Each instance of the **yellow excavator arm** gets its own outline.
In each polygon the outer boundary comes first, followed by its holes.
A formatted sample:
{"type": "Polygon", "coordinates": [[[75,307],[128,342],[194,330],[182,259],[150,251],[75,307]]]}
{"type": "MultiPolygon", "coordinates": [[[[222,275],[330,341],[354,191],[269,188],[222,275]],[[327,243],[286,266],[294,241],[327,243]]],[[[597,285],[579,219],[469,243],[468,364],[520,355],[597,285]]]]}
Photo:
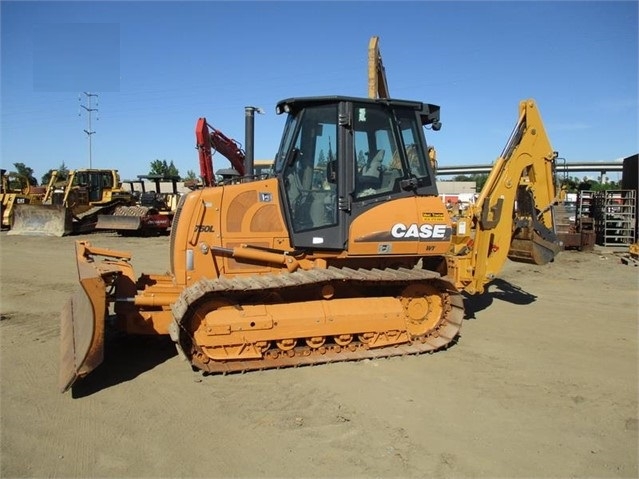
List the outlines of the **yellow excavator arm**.
{"type": "Polygon", "coordinates": [[[449,274],[455,275],[457,286],[472,294],[484,292],[484,286],[498,274],[507,258],[515,261],[546,265],[562,247],[554,232],[552,206],[556,202],[555,161],[557,154],[552,148],[539,112],[533,99],[520,101],[518,121],[503,151],[495,162],[487,180],[477,199],[456,222],[456,233],[453,243],[453,254],[448,257],[449,274]]]}
{"type": "Polygon", "coordinates": [[[390,98],[385,72],[379,47],[379,37],[374,36],[369,40],[368,57],[368,94],[369,98],[390,98]]]}

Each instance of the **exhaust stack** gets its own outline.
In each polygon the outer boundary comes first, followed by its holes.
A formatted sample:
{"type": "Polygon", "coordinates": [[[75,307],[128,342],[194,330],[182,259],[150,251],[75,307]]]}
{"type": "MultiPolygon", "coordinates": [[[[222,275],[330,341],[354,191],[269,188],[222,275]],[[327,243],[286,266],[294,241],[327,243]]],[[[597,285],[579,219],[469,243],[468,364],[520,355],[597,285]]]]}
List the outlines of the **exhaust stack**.
{"type": "Polygon", "coordinates": [[[255,112],[262,114],[264,113],[261,108],[250,106],[245,106],[245,157],[244,162],[245,176],[251,177],[255,174],[254,169],[254,116],[255,112]]]}

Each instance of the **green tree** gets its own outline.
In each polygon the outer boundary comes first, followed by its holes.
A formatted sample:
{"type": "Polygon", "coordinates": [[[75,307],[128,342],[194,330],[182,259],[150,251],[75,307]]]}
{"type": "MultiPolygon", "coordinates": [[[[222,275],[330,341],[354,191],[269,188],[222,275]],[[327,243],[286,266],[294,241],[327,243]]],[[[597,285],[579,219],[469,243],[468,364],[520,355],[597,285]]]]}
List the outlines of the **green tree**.
{"type": "Polygon", "coordinates": [[[361,150],[358,152],[357,159],[357,164],[358,168],[362,168],[363,167],[366,165],[366,157],[363,150],[361,150]]]}
{"type": "Polygon", "coordinates": [[[323,149],[321,149],[319,153],[317,164],[317,166],[325,166],[327,162],[325,154],[323,149]]]}
{"type": "Polygon", "coordinates": [[[605,191],[612,190],[621,189],[620,183],[612,181],[612,182],[601,183],[595,180],[588,179],[584,179],[584,180],[579,186],[579,190],[605,191]]]}
{"type": "Polygon", "coordinates": [[[30,185],[35,186],[39,185],[37,179],[33,176],[34,170],[23,163],[12,163],[15,168],[15,173],[28,179],[30,185]]]}
{"type": "Polygon", "coordinates": [[[188,188],[192,190],[194,190],[202,186],[200,179],[193,170],[188,170],[186,176],[183,180],[183,185],[188,188]]]}
{"type": "Polygon", "coordinates": [[[157,159],[152,161],[150,165],[151,169],[150,170],[149,175],[161,175],[166,177],[171,176],[179,176],[179,172],[172,160],[169,164],[166,160],[161,160],[157,159]]]}
{"type": "Polygon", "coordinates": [[[567,177],[569,178],[565,178],[560,181],[560,187],[565,188],[566,192],[570,192],[570,193],[578,191],[579,181],[577,178],[573,178],[567,177]]]}
{"type": "MultiPolygon", "coordinates": [[[[66,181],[69,175],[69,171],[64,162],[57,168],[58,174],[57,181],[66,181]]],[[[48,185],[51,177],[54,170],[51,169],[41,177],[41,185],[48,185]]]]}

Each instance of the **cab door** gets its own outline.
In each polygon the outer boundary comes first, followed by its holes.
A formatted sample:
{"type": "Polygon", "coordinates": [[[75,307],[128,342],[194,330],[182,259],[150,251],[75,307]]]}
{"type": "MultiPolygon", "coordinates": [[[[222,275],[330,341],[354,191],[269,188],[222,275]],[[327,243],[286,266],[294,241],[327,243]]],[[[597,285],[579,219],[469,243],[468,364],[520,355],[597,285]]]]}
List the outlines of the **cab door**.
{"type": "Polygon", "coordinates": [[[287,221],[293,246],[298,249],[316,249],[343,250],[346,244],[349,203],[345,200],[347,196],[346,179],[343,173],[349,161],[343,147],[348,130],[338,124],[340,102],[308,106],[300,111],[293,121],[288,124],[290,145],[287,149],[286,163],[281,168],[281,183],[284,211],[287,221]]]}

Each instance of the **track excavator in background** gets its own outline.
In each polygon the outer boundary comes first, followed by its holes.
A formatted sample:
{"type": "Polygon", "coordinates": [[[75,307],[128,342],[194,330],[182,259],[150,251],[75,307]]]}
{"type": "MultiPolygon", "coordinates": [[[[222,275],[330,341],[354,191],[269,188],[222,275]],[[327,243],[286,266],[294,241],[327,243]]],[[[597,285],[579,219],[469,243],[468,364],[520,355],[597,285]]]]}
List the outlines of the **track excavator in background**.
{"type": "Polygon", "coordinates": [[[64,236],[72,234],[88,233],[95,230],[98,214],[112,214],[116,207],[122,205],[131,205],[135,202],[132,193],[123,189],[117,170],[101,169],[78,169],[70,171],[67,179],[60,181],[59,172],[53,171],[41,204],[37,205],[19,205],[15,208],[13,225],[9,234],[20,235],[64,236]]]}
{"type": "MultiPolygon", "coordinates": [[[[200,170],[200,176],[205,187],[214,186],[216,183],[216,174],[213,170],[213,156],[215,152],[218,152],[228,159],[232,168],[221,170],[217,173],[223,181],[234,181],[240,177],[244,177],[247,166],[252,169],[252,166],[245,163],[252,160],[252,156],[248,159],[246,153],[237,140],[230,138],[220,131],[208,123],[206,117],[202,117],[197,120],[195,131],[200,170]]],[[[247,136],[252,135],[252,117],[250,117],[246,124],[247,136]]],[[[252,141],[249,141],[250,145],[252,145],[252,141]]]]}
{"type": "Polygon", "coordinates": [[[0,216],[2,229],[10,229],[13,223],[14,211],[15,205],[30,204],[35,205],[42,204],[42,200],[45,194],[46,187],[32,185],[27,177],[13,172],[8,172],[4,169],[0,169],[0,176],[1,181],[0,188],[0,216]]]}

